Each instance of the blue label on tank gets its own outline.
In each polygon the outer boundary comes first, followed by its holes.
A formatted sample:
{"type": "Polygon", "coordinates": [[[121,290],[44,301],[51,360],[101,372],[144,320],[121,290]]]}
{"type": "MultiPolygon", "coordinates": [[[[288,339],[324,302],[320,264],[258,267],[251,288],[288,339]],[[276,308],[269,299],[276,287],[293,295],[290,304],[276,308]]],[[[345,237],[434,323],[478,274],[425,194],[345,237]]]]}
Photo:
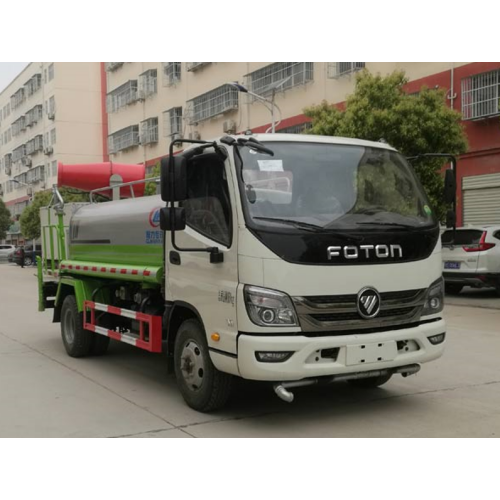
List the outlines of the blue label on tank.
{"type": "Polygon", "coordinates": [[[163,231],[146,231],[146,244],[162,244],[163,242],[163,231]]]}

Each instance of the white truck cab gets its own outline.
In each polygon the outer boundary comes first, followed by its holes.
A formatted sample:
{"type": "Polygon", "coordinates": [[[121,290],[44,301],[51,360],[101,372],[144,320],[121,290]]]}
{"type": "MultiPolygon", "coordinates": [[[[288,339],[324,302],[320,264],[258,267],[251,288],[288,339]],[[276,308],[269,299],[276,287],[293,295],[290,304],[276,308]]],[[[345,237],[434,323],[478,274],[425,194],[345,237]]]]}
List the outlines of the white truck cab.
{"type": "Polygon", "coordinates": [[[204,332],[209,359],[203,356],[204,346],[198,335],[185,333],[181,343],[176,342],[176,371],[184,397],[195,409],[207,408],[203,388],[215,384],[212,370],[249,379],[273,382],[277,395],[287,401],[294,400],[289,388],[346,379],[358,385],[374,387],[386,382],[395,373],[406,375],[418,372],[421,364],[438,358],[443,354],[446,327],[443,317],[443,291],[440,228],[416,175],[404,157],[387,144],[351,139],[306,135],[267,134],[250,137],[226,136],[215,142],[216,147],[194,145],[186,150],[175,165],[163,165],[162,198],[173,203],[163,210],[162,223],[167,232],[165,238],[166,264],[165,297],[168,308],[188,307],[196,313],[189,323],[204,332]]]}

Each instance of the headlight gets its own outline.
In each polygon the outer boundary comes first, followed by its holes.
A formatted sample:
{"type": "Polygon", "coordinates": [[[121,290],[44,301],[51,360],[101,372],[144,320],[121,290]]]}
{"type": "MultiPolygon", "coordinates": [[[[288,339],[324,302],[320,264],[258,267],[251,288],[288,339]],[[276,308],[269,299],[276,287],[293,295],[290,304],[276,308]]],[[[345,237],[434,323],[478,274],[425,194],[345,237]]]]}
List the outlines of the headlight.
{"type": "Polygon", "coordinates": [[[430,286],[428,291],[422,315],[427,315],[434,314],[438,313],[442,311],[444,306],[444,282],[442,277],[430,286]]]}
{"type": "Polygon", "coordinates": [[[244,291],[245,302],[248,314],[253,323],[260,326],[297,326],[298,322],[294,307],[291,300],[286,294],[276,291],[253,286],[245,286],[244,291]]]}

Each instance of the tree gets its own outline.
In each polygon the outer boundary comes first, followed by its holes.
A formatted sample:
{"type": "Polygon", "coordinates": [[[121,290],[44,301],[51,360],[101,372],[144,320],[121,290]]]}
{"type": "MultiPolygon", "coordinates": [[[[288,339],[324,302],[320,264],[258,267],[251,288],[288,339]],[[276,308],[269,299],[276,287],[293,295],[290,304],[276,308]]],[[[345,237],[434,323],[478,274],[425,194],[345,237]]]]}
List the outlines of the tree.
{"type": "Polygon", "coordinates": [[[6,238],[7,229],[8,230],[12,223],[10,211],[8,209],[2,199],[0,199],[0,240],[6,238]]]}
{"type": "MultiPolygon", "coordinates": [[[[36,193],[32,202],[29,206],[25,208],[20,218],[20,223],[21,231],[25,239],[30,240],[39,238],[41,233],[40,222],[40,208],[48,206],[52,198],[52,192],[49,190],[45,191],[41,191],[36,193]]],[[[75,202],[84,202],[89,201],[89,197],[88,193],[62,187],[59,190],[63,199],[66,203],[75,202]]]]}
{"type": "MultiPolygon", "coordinates": [[[[157,182],[148,182],[145,187],[145,191],[144,195],[149,196],[156,195],[157,186],[157,182]]],[[[160,175],[160,162],[157,162],[153,168],[152,172],[146,177],[148,178],[152,178],[159,177],[160,175]]]]}
{"type": "MultiPolygon", "coordinates": [[[[377,141],[383,139],[407,157],[414,156],[423,153],[449,153],[457,155],[463,153],[467,150],[466,136],[462,126],[460,113],[449,108],[446,104],[445,91],[423,87],[418,94],[411,95],[405,92],[404,87],[409,81],[403,72],[395,72],[387,76],[373,75],[366,70],[356,75],[356,85],[354,93],[346,98],[345,108],[341,109],[326,102],[305,110],[305,114],[312,119],[312,127],[309,133],[323,135],[349,137],[377,141]]],[[[444,160],[427,160],[414,162],[414,167],[430,199],[436,214],[441,221],[444,217],[445,209],[442,201],[443,181],[440,169],[444,165],[444,160]]]]}

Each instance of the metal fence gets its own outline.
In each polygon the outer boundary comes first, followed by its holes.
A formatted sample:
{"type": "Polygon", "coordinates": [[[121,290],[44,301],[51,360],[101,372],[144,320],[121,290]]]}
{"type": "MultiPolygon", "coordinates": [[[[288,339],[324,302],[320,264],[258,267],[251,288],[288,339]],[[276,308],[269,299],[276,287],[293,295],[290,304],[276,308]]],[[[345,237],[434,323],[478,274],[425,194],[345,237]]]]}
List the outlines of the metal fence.
{"type": "Polygon", "coordinates": [[[138,84],[137,80],[129,80],[129,81],[110,92],[107,96],[107,111],[111,113],[115,112],[121,108],[126,106],[136,101],[137,99],[138,84]]]}
{"type": "Polygon", "coordinates": [[[175,107],[163,112],[163,125],[164,137],[171,137],[175,135],[182,135],[182,107],[175,107]]]}
{"type": "Polygon", "coordinates": [[[499,100],[500,98],[500,70],[495,70],[490,72],[474,75],[463,79],[461,83],[462,101],[462,114],[464,120],[471,120],[495,116],[500,114],[499,100]]]}
{"type": "Polygon", "coordinates": [[[328,78],[335,78],[352,73],[353,73],[362,69],[365,67],[365,62],[329,62],[327,68],[327,74],[328,78]]]}
{"type": "Polygon", "coordinates": [[[139,75],[138,88],[138,97],[143,99],[148,97],[157,93],[157,69],[151,69],[139,75]]]}
{"type": "Polygon", "coordinates": [[[176,83],[181,81],[181,62],[162,62],[163,86],[171,86],[176,84],[176,83]]]}
{"type": "Polygon", "coordinates": [[[158,117],[153,117],[141,122],[141,134],[140,141],[142,145],[149,144],[158,143],[158,117]]]}
{"type": "Polygon", "coordinates": [[[139,125],[132,125],[116,132],[108,137],[108,149],[110,154],[120,151],[136,146],[140,145],[139,136],[139,125]]]}
{"type": "Polygon", "coordinates": [[[277,62],[250,73],[245,76],[249,89],[253,92],[260,95],[266,95],[272,93],[273,90],[282,91],[304,84],[313,80],[314,76],[314,62],[277,62]]]}
{"type": "Polygon", "coordinates": [[[197,97],[187,102],[188,108],[188,119],[190,124],[194,124],[203,121],[232,110],[238,109],[238,90],[231,86],[226,84],[219,87],[197,97]]]}

